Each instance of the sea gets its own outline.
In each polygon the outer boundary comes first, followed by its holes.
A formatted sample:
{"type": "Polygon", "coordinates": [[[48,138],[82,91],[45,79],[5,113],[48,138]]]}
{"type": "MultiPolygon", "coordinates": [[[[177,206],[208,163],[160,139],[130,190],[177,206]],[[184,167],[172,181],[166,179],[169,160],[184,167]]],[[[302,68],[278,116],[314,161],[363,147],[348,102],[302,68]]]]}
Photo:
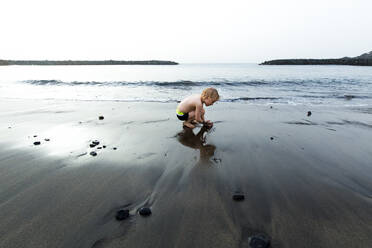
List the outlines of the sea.
{"type": "Polygon", "coordinates": [[[178,102],[188,95],[200,93],[204,88],[213,87],[219,91],[221,97],[220,102],[242,102],[248,104],[262,104],[266,105],[279,104],[291,104],[353,106],[372,106],[372,67],[327,65],[284,66],[260,65],[251,63],[235,64],[185,64],[175,65],[121,65],[75,66],[0,66],[0,98],[7,99],[40,99],[74,101],[158,102],[178,102]]]}

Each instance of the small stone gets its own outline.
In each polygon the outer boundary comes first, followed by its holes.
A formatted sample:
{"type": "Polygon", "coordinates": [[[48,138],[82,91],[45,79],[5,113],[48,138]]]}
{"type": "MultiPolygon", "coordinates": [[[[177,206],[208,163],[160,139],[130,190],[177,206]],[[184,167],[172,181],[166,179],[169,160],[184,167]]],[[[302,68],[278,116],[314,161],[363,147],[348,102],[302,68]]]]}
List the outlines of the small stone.
{"type": "Polygon", "coordinates": [[[270,109],[274,108],[272,107],[274,106],[270,106],[270,109]]]}
{"type": "Polygon", "coordinates": [[[94,151],[93,151],[91,152],[90,153],[91,156],[96,156],[98,154],[94,151]]]}
{"type": "Polygon", "coordinates": [[[95,146],[100,144],[101,143],[97,140],[93,141],[92,140],[92,144],[96,145],[95,146]]]}
{"type": "Polygon", "coordinates": [[[233,200],[238,201],[243,201],[245,198],[246,197],[242,194],[234,194],[233,196],[233,200]]]}
{"type": "Polygon", "coordinates": [[[270,136],[270,140],[273,140],[275,138],[271,137],[270,136]]]}
{"type": "Polygon", "coordinates": [[[51,140],[48,138],[43,139],[48,142],[49,141],[51,140]]]}
{"type": "Polygon", "coordinates": [[[99,116],[99,120],[103,120],[104,118],[104,116],[99,116]]]}
{"type": "Polygon", "coordinates": [[[139,214],[143,216],[148,216],[152,214],[150,213],[152,213],[150,208],[144,207],[139,209],[139,214]]]}
{"type": "Polygon", "coordinates": [[[32,136],[35,137],[37,137],[37,135],[32,136]]]}
{"type": "Polygon", "coordinates": [[[129,216],[129,210],[119,210],[116,215],[116,220],[120,221],[128,218],[129,216]]]}
{"type": "Polygon", "coordinates": [[[115,148],[114,146],[113,150],[117,150],[116,146],[115,148]]]}
{"type": "Polygon", "coordinates": [[[93,144],[88,145],[92,148],[93,148],[97,145],[93,144]]]}
{"type": "Polygon", "coordinates": [[[36,145],[40,145],[42,143],[39,141],[37,141],[32,144],[36,145]]]}
{"type": "Polygon", "coordinates": [[[256,235],[249,237],[249,247],[254,248],[268,248],[270,245],[270,240],[267,236],[262,234],[257,234],[259,235],[256,235]]]}
{"type": "Polygon", "coordinates": [[[102,149],[102,147],[97,147],[97,149],[102,149]]]}
{"type": "Polygon", "coordinates": [[[103,144],[103,148],[106,148],[105,144],[104,146],[103,144]]]}
{"type": "Polygon", "coordinates": [[[11,129],[11,127],[8,127],[8,129],[11,129]]]}
{"type": "Polygon", "coordinates": [[[307,113],[307,116],[311,116],[312,114],[311,110],[310,112],[309,110],[307,113]]]}

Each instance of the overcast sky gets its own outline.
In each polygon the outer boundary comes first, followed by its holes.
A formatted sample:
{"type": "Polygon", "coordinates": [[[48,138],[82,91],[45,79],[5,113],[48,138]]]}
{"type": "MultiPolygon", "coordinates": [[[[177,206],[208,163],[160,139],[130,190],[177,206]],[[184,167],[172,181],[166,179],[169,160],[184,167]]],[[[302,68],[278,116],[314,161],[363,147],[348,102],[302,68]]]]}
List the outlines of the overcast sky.
{"type": "Polygon", "coordinates": [[[101,0],[97,1],[67,0],[56,1],[52,0],[0,0],[0,59],[83,59],[92,60],[96,59],[145,60],[149,59],[172,60],[183,63],[194,62],[260,62],[265,60],[281,58],[328,58],[359,55],[372,50],[372,0],[366,0],[230,0],[226,1],[210,0],[129,0],[101,0]]]}

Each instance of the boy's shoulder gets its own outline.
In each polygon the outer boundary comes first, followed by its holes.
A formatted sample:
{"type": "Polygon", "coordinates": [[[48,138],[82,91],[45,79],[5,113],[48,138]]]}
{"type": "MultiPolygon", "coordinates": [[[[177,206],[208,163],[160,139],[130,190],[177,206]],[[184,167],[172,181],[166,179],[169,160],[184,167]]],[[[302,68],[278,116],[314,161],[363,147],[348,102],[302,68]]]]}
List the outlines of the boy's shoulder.
{"type": "Polygon", "coordinates": [[[196,94],[189,97],[191,98],[190,100],[196,105],[202,105],[201,96],[202,95],[198,94],[200,95],[196,94]]]}

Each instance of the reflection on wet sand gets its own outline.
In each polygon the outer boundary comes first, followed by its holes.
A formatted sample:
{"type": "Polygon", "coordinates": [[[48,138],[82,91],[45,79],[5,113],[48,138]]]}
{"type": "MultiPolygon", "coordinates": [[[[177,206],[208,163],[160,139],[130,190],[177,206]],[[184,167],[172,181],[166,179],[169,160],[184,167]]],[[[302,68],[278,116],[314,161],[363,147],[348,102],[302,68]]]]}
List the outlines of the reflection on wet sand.
{"type": "Polygon", "coordinates": [[[197,134],[194,134],[193,130],[189,128],[185,127],[184,127],[183,131],[177,134],[177,138],[179,142],[185,146],[195,149],[199,149],[200,153],[200,162],[208,162],[209,160],[214,154],[216,148],[214,145],[210,144],[206,144],[206,139],[204,135],[204,134],[210,129],[204,126],[203,126],[197,134]]]}

